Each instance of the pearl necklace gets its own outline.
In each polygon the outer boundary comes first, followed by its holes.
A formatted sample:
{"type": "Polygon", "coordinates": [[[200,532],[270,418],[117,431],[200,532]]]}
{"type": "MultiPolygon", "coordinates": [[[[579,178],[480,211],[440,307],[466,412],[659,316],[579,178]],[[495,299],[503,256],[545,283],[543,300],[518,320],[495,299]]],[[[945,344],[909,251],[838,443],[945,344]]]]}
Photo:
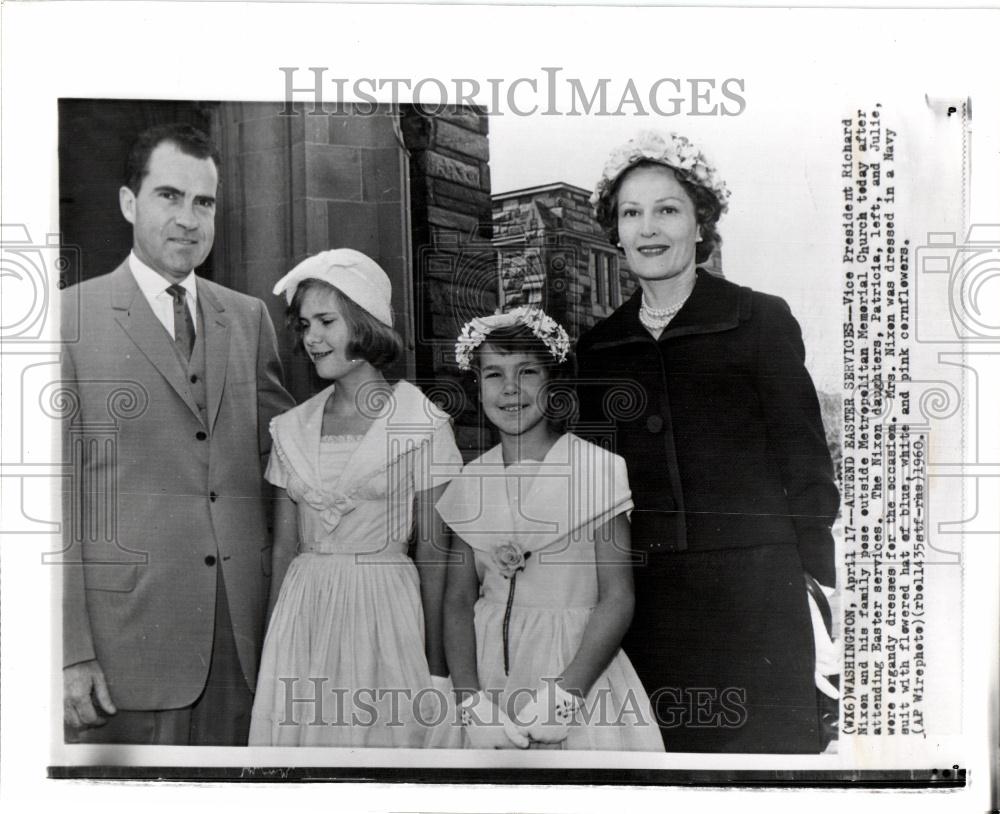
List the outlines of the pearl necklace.
{"type": "Polygon", "coordinates": [[[681,300],[662,309],[655,309],[648,306],[643,298],[639,313],[640,322],[651,332],[660,333],[681,309],[690,295],[689,291],[681,300]]]}

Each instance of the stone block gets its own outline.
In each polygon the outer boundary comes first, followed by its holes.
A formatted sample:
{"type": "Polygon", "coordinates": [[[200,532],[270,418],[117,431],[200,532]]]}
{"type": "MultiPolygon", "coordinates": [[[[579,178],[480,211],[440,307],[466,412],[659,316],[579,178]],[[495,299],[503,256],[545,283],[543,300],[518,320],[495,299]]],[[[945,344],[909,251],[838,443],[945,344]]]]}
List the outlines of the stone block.
{"type": "Polygon", "coordinates": [[[370,114],[352,112],[342,115],[329,115],[329,143],[338,145],[366,147],[379,149],[399,147],[393,128],[393,115],[382,109],[370,114]]]}
{"type": "Polygon", "coordinates": [[[282,333],[284,305],[284,300],[276,297],[271,293],[274,285],[290,268],[290,258],[275,257],[263,259],[248,259],[243,264],[243,273],[244,277],[238,289],[261,299],[268,305],[277,333],[282,333]]]}
{"type": "Polygon", "coordinates": [[[288,179],[289,169],[286,150],[272,149],[244,155],[243,160],[243,190],[244,200],[251,201],[256,205],[285,202],[288,195],[288,179]]]}
{"type": "Polygon", "coordinates": [[[379,149],[367,149],[362,151],[362,196],[364,200],[377,203],[389,201],[400,201],[402,197],[402,176],[403,168],[398,147],[379,149]]]}
{"type": "Polygon", "coordinates": [[[478,164],[461,161],[432,152],[427,152],[421,158],[421,167],[428,176],[441,178],[459,184],[474,188],[483,188],[481,184],[481,170],[478,164]]]}
{"type": "Polygon", "coordinates": [[[480,223],[479,219],[473,216],[459,213],[437,206],[428,206],[427,214],[428,222],[437,226],[441,226],[471,235],[479,231],[480,223]]]}
{"type": "Polygon", "coordinates": [[[474,132],[485,136],[488,132],[488,117],[484,112],[468,107],[452,107],[437,117],[438,121],[445,121],[465,128],[474,132]]]}
{"type": "Polygon", "coordinates": [[[414,276],[419,279],[427,279],[434,278],[452,282],[461,256],[460,251],[454,248],[438,249],[432,246],[415,246],[414,261],[414,276]]]}
{"type": "Polygon", "coordinates": [[[327,204],[329,248],[349,247],[362,252],[374,258],[379,254],[378,225],[378,209],[375,204],[334,201],[327,204]]]}
{"type": "Polygon", "coordinates": [[[442,179],[430,179],[428,184],[430,202],[446,206],[451,202],[457,202],[461,203],[460,211],[476,215],[482,219],[488,219],[492,217],[491,206],[491,199],[489,194],[478,189],[455,183],[442,179]]]}
{"type": "Polygon", "coordinates": [[[304,141],[308,144],[317,144],[326,145],[330,143],[330,116],[314,116],[308,115],[301,117],[304,129],[304,141]]]}
{"type": "Polygon", "coordinates": [[[487,138],[481,134],[449,123],[442,119],[437,119],[435,130],[435,147],[447,149],[476,159],[485,162],[489,160],[489,148],[487,138]]]}
{"type": "Polygon", "coordinates": [[[595,230],[596,225],[592,217],[589,213],[582,213],[571,210],[565,212],[564,219],[565,225],[574,231],[586,234],[592,234],[595,230]]]}
{"type": "Polygon", "coordinates": [[[283,260],[290,252],[291,248],[287,244],[289,220],[289,206],[283,203],[258,206],[251,206],[244,209],[244,257],[255,260],[283,260]]]}
{"type": "Polygon", "coordinates": [[[409,235],[405,233],[404,227],[405,209],[406,205],[401,201],[391,201],[377,204],[377,225],[379,250],[381,256],[398,256],[403,257],[409,254],[409,235]]]}
{"type": "Polygon", "coordinates": [[[483,211],[481,207],[461,199],[456,199],[446,196],[439,195],[435,197],[434,203],[443,208],[457,213],[475,218],[477,222],[486,227],[492,227],[492,221],[483,211]]]}
{"type": "Polygon", "coordinates": [[[334,145],[307,144],[305,154],[305,176],[307,198],[322,198],[338,201],[362,201],[362,167],[361,150],[357,148],[334,145]]]}
{"type": "Polygon", "coordinates": [[[429,149],[432,129],[432,121],[426,117],[419,114],[410,106],[403,107],[400,125],[406,147],[412,151],[423,151],[429,149]]]}
{"type": "Polygon", "coordinates": [[[285,143],[287,133],[286,124],[284,120],[275,116],[271,117],[243,121],[239,124],[240,146],[240,153],[249,153],[283,147],[285,143]]]}
{"type": "Polygon", "coordinates": [[[303,228],[305,235],[304,245],[307,256],[336,247],[331,244],[329,237],[329,223],[328,202],[324,200],[308,199],[302,199],[304,218],[303,228]]]}

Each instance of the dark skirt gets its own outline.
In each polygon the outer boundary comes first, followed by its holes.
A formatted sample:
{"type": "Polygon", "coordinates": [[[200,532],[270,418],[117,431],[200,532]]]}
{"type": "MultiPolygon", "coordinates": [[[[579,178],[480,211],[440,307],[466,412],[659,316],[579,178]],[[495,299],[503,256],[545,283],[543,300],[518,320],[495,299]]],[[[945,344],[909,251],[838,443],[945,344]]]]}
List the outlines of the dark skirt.
{"type": "Polygon", "coordinates": [[[646,562],[635,564],[636,615],[623,645],[653,703],[667,752],[814,753],[821,751],[814,674],[814,644],[801,563],[795,546],[765,545],[754,547],[706,551],[645,554],[646,562]]]}

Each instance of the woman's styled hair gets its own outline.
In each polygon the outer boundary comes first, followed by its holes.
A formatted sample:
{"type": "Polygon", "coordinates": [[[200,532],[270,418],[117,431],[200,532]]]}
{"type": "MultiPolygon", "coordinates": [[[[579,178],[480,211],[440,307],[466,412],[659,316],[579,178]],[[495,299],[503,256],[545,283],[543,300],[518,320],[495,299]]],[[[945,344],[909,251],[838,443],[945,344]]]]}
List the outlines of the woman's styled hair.
{"type": "Polygon", "coordinates": [[[311,291],[319,291],[333,296],[347,327],[349,338],[346,353],[349,358],[359,358],[368,362],[374,367],[380,369],[392,364],[403,352],[403,341],[397,332],[374,317],[329,283],[315,278],[308,278],[300,282],[286,311],[286,324],[296,335],[296,350],[302,350],[304,332],[300,324],[300,313],[304,298],[311,291]]]}
{"type": "Polygon", "coordinates": [[[607,235],[611,244],[617,247],[619,243],[618,224],[618,195],[624,179],[634,170],[641,167],[658,167],[671,171],[678,182],[687,193],[694,206],[696,218],[702,240],[696,244],[696,263],[703,263],[710,258],[716,246],[721,244],[722,240],[717,230],[716,225],[722,213],[722,207],[717,197],[711,190],[695,181],[685,172],[660,162],[652,160],[639,160],[623,171],[615,180],[607,192],[600,197],[595,205],[595,216],[607,235]]]}
{"type": "Polygon", "coordinates": [[[494,329],[473,352],[471,367],[478,383],[482,350],[486,347],[505,353],[521,353],[534,356],[549,375],[541,396],[545,399],[543,411],[551,427],[558,432],[564,432],[569,421],[576,413],[575,393],[571,384],[576,366],[571,352],[560,364],[543,341],[536,336],[528,326],[521,324],[494,329]]]}

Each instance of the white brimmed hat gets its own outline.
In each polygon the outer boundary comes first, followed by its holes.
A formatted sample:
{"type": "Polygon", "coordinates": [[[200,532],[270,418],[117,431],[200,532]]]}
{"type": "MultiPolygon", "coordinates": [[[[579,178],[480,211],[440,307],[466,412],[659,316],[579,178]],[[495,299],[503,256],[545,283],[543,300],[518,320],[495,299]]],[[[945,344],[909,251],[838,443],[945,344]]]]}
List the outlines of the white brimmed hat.
{"type": "Polygon", "coordinates": [[[319,253],[302,261],[277,282],[273,290],[274,295],[285,295],[287,303],[291,303],[299,283],[306,279],[317,279],[328,283],[385,325],[392,327],[391,292],[391,283],[383,269],[373,260],[361,252],[347,248],[340,248],[319,253]]]}

